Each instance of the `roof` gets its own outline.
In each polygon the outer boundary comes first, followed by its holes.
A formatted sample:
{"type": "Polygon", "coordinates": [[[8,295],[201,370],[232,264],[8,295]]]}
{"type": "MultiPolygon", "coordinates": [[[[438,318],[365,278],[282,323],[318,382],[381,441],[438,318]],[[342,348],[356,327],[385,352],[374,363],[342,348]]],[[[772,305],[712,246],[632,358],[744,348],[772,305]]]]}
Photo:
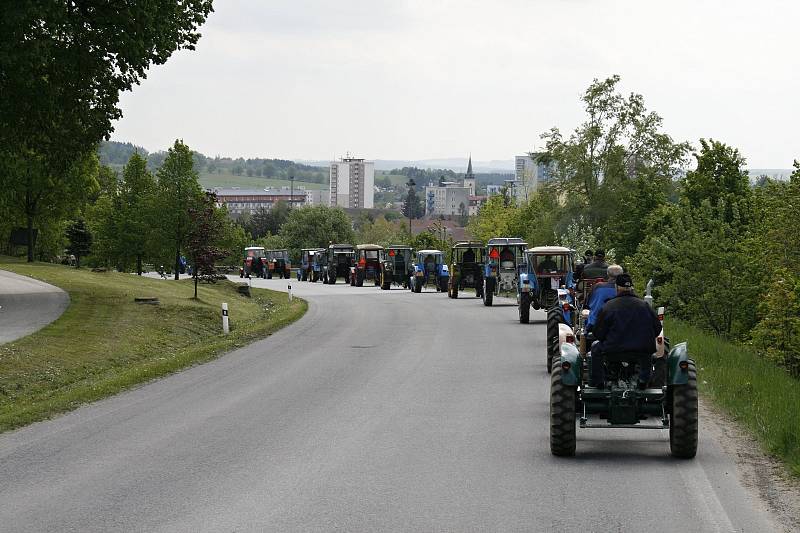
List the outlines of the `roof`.
{"type": "Polygon", "coordinates": [[[385,248],[390,249],[406,249],[410,250],[412,249],[411,247],[407,245],[397,244],[392,244],[388,246],[385,248]]]}
{"type": "Polygon", "coordinates": [[[462,241],[464,242],[459,242],[454,245],[453,248],[483,248],[484,244],[479,241],[462,241]]]}
{"type": "Polygon", "coordinates": [[[428,249],[426,250],[420,250],[416,253],[421,254],[442,254],[443,252],[439,250],[428,249]]]}
{"type": "Polygon", "coordinates": [[[384,248],[383,246],[372,244],[360,244],[355,247],[359,250],[383,250],[384,248]]]}
{"type": "Polygon", "coordinates": [[[288,252],[288,250],[286,249],[269,249],[264,251],[271,252],[288,252]]]}
{"type": "Polygon", "coordinates": [[[264,247],[256,246],[252,246],[250,247],[246,247],[245,250],[264,250],[264,247]]]}
{"type": "Polygon", "coordinates": [[[504,245],[515,246],[522,245],[527,246],[527,244],[523,239],[519,238],[503,238],[497,237],[499,238],[493,238],[488,241],[487,245],[504,245]]]}
{"type": "Polygon", "coordinates": [[[354,248],[352,245],[348,244],[332,244],[327,248],[334,249],[348,249],[353,250],[354,248]]]}
{"type": "MultiPolygon", "coordinates": [[[[284,196],[288,197],[292,195],[292,190],[272,189],[250,189],[228,188],[213,188],[212,190],[218,197],[237,196],[284,196]]],[[[298,196],[305,195],[306,191],[298,188],[295,188],[293,195],[298,196]]]]}
{"type": "Polygon", "coordinates": [[[557,254],[570,253],[574,251],[569,248],[558,246],[538,246],[526,250],[526,252],[533,253],[548,253],[557,254]]]}

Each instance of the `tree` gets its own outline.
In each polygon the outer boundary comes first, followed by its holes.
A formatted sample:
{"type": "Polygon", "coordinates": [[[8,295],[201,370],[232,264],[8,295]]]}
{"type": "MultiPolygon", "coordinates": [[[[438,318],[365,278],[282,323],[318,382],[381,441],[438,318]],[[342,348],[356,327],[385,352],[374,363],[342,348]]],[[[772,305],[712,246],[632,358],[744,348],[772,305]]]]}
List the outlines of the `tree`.
{"type": "Polygon", "coordinates": [[[290,247],[293,256],[298,256],[300,248],[319,248],[326,247],[331,243],[346,243],[354,241],[354,235],[349,217],[340,207],[314,206],[307,206],[296,209],[292,209],[286,221],[281,228],[279,235],[284,243],[290,247]]]}
{"type": "Polygon", "coordinates": [[[154,224],[154,216],[155,194],[157,185],[154,177],[147,169],[146,160],[136,151],[130,158],[123,171],[123,179],[120,185],[118,198],[114,215],[116,220],[117,236],[115,249],[118,257],[126,262],[127,258],[135,258],[137,275],[141,275],[143,258],[152,248],[152,241],[150,229],[154,224]]]}
{"type": "Polygon", "coordinates": [[[415,180],[411,179],[407,182],[408,192],[401,210],[404,216],[411,219],[420,218],[424,215],[424,209],[422,203],[416,193],[416,185],[415,180]]]}
{"type": "MultiPolygon", "coordinates": [[[[541,136],[546,142],[546,153],[539,157],[539,161],[551,165],[559,191],[565,198],[565,207],[572,216],[583,214],[591,224],[605,229],[610,216],[625,211],[619,201],[629,192],[625,184],[638,176],[655,182],[658,186],[667,188],[685,165],[690,147],[688,143],[676,143],[661,130],[663,120],[657,113],[647,110],[642,95],[634,94],[625,97],[616,90],[620,77],[615,75],[602,81],[595,79],[581,98],[587,118],[567,139],[556,126],[541,136]]],[[[635,242],[627,248],[635,248],[635,242]]]]}
{"type": "Polygon", "coordinates": [[[215,262],[230,253],[219,248],[216,243],[223,237],[224,219],[216,216],[216,195],[211,192],[205,192],[194,204],[189,211],[189,217],[191,222],[190,229],[187,239],[187,248],[193,264],[194,292],[194,298],[197,299],[198,280],[200,275],[216,275],[215,262]]]}
{"type": "Polygon", "coordinates": [[[76,268],[80,268],[80,264],[81,258],[87,255],[91,252],[92,242],[92,235],[83,219],[78,219],[69,225],[66,232],[68,240],[68,252],[76,257],[76,268]]]}
{"type": "Polygon", "coordinates": [[[175,280],[179,279],[181,251],[187,240],[191,226],[190,211],[201,197],[202,191],[198,181],[198,175],[194,168],[192,152],[182,141],[176,140],[173,147],[169,149],[163,164],[159,169],[157,175],[157,199],[155,203],[158,224],[162,240],[167,248],[174,252],[175,280]]]}
{"type": "Polygon", "coordinates": [[[82,157],[75,156],[63,174],[54,174],[47,158],[34,151],[28,151],[25,162],[18,158],[15,162],[15,170],[10,173],[18,179],[8,180],[0,190],[5,205],[11,217],[25,222],[28,237],[27,256],[28,262],[34,261],[34,229],[42,225],[42,217],[47,217],[46,224],[52,224],[77,214],[78,209],[83,206],[88,198],[95,194],[99,188],[97,180],[99,163],[97,155],[93,152],[85,153],[82,157]]]}
{"type": "Polygon", "coordinates": [[[118,2],[109,0],[91,2],[19,0],[5,3],[0,21],[0,95],[0,187],[1,191],[11,182],[28,180],[33,167],[41,179],[51,180],[55,186],[79,160],[95,150],[97,143],[113,131],[112,122],[121,117],[118,101],[120,92],[129,90],[144,78],[150,65],[164,63],[178,49],[193,49],[200,36],[197,30],[212,10],[212,0],[188,0],[178,3],[168,0],[118,2]]]}

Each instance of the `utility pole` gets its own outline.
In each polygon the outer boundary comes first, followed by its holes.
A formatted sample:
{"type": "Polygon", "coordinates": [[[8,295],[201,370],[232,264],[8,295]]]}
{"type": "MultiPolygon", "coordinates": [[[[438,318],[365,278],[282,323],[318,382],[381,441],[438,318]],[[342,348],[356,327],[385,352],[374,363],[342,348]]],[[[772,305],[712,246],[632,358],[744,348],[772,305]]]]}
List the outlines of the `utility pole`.
{"type": "Polygon", "coordinates": [[[411,194],[415,186],[415,182],[412,177],[407,183],[409,190],[407,198],[407,206],[409,221],[409,238],[413,237],[412,232],[412,224],[411,220],[413,216],[414,207],[411,203],[411,194]]]}
{"type": "Polygon", "coordinates": [[[294,200],[293,195],[294,175],[292,171],[290,174],[290,193],[289,208],[291,208],[293,204],[294,200]]]}

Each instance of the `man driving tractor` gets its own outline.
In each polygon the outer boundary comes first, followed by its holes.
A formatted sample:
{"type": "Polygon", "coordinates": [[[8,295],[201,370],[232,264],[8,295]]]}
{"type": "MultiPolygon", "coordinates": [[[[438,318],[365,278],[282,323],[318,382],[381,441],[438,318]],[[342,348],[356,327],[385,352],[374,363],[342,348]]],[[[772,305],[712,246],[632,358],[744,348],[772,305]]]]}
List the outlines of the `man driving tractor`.
{"type": "Polygon", "coordinates": [[[656,349],[655,340],[663,327],[656,314],[646,302],[634,293],[632,280],[629,274],[622,273],[616,277],[616,296],[607,302],[600,311],[593,329],[595,341],[592,346],[590,386],[601,388],[605,386],[605,373],[603,362],[607,354],[637,354],[640,370],[638,381],[638,389],[645,389],[651,375],[651,358],[656,349]]]}

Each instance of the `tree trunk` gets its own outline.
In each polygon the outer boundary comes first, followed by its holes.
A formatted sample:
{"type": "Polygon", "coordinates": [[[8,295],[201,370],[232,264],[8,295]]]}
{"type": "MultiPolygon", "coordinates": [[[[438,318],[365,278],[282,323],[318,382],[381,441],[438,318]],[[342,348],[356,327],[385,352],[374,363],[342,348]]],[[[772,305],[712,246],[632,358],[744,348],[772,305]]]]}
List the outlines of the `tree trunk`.
{"type": "Polygon", "coordinates": [[[75,255],[76,261],[76,268],[80,268],[80,262],[81,256],[78,254],[75,255]]]}
{"type": "Polygon", "coordinates": [[[33,262],[34,260],[33,253],[34,249],[33,234],[33,218],[32,214],[28,213],[27,216],[27,262],[33,262]]]}
{"type": "Polygon", "coordinates": [[[196,270],[193,272],[194,282],[194,299],[197,299],[198,283],[198,278],[196,270]]]}
{"type": "Polygon", "coordinates": [[[179,281],[180,269],[180,248],[179,247],[176,251],[175,264],[174,279],[179,281]]]}
{"type": "Polygon", "coordinates": [[[136,259],[136,265],[137,275],[141,276],[142,274],[142,256],[141,254],[137,254],[136,259]]]}

